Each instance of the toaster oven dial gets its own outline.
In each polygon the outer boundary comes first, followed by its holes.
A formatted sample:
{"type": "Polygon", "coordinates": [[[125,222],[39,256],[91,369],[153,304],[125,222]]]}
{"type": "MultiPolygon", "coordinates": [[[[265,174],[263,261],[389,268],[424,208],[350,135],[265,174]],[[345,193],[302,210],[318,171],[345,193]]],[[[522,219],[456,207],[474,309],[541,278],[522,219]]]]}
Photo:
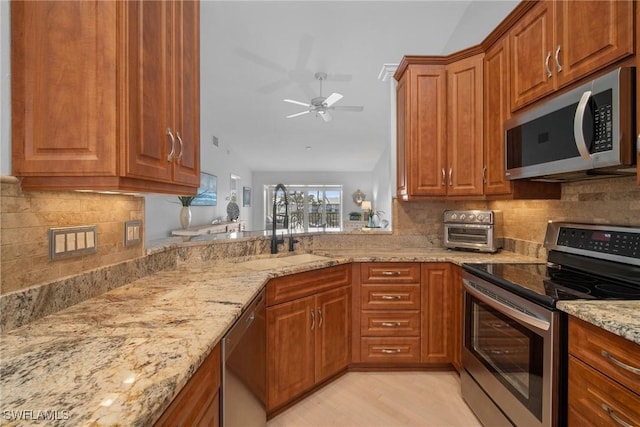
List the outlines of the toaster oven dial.
{"type": "Polygon", "coordinates": [[[473,222],[475,218],[476,218],[474,214],[470,214],[468,217],[469,222],[473,222]]]}
{"type": "Polygon", "coordinates": [[[483,214],[478,214],[477,219],[479,222],[483,222],[485,218],[483,214]]]}
{"type": "Polygon", "coordinates": [[[466,216],[463,212],[461,215],[460,213],[460,220],[463,221],[465,220],[466,216]]]}

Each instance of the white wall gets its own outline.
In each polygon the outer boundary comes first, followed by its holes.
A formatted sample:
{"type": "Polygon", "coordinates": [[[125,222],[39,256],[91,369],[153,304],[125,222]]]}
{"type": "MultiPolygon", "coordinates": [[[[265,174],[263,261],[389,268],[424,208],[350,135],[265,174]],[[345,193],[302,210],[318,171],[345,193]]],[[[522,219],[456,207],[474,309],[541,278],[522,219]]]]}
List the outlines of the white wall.
{"type": "Polygon", "coordinates": [[[501,0],[497,1],[489,0],[476,0],[471,1],[462,17],[444,48],[441,54],[449,54],[478,44],[495,29],[496,23],[496,17],[505,17],[515,8],[519,1],[511,0],[501,0]]]}
{"type": "Polygon", "coordinates": [[[253,174],[254,207],[253,210],[253,223],[254,229],[263,229],[264,225],[265,211],[263,194],[265,185],[274,185],[280,183],[287,185],[343,185],[343,213],[347,219],[349,212],[356,211],[361,212],[360,207],[355,204],[352,199],[352,194],[359,188],[366,196],[366,200],[372,200],[373,187],[374,181],[371,173],[366,172],[255,172],[253,174]]]}
{"type": "Polygon", "coordinates": [[[0,175],[11,175],[11,169],[11,106],[10,71],[10,2],[0,0],[0,175]]]}

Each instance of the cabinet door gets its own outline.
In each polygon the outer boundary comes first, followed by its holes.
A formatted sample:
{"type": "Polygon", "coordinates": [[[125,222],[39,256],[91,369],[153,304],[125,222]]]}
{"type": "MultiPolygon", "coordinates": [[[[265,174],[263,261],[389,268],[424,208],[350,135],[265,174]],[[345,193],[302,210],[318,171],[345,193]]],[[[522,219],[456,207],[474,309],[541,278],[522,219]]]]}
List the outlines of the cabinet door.
{"type": "MultiPolygon", "coordinates": [[[[636,135],[637,139],[636,143],[637,155],[637,165],[640,165],[640,65],[638,60],[636,57],[636,116],[636,135]]],[[[636,5],[636,47],[640,53],[640,6],[636,5]]],[[[640,185],[640,169],[638,169],[637,180],[638,178],[638,185],[640,185]]]]}
{"type": "Polygon", "coordinates": [[[30,2],[11,2],[12,132],[12,174],[18,176],[116,176],[117,170],[116,103],[117,99],[116,62],[116,25],[118,5],[114,2],[95,1],[73,2],[46,1],[30,2]]]}
{"type": "Polygon", "coordinates": [[[177,144],[175,137],[176,130],[173,125],[174,107],[171,96],[173,71],[172,66],[172,39],[174,3],[165,1],[126,1],[127,19],[128,69],[127,76],[129,88],[128,95],[128,111],[126,128],[128,148],[124,146],[122,155],[127,176],[170,182],[172,178],[172,164],[169,160],[170,155],[174,155],[177,144]]]}
{"type": "Polygon", "coordinates": [[[482,170],[484,162],[483,151],[483,55],[477,55],[456,62],[447,66],[447,149],[447,192],[448,196],[457,195],[483,195],[482,170]]]}
{"type": "Polygon", "coordinates": [[[396,158],[397,192],[397,196],[406,200],[409,194],[409,190],[407,184],[407,177],[409,156],[407,154],[407,150],[410,144],[407,140],[410,134],[409,127],[409,106],[408,87],[407,82],[409,78],[409,73],[405,73],[398,83],[396,89],[396,125],[397,129],[396,142],[397,160],[396,158]]]}
{"type": "Polygon", "coordinates": [[[505,178],[505,153],[504,122],[510,117],[509,92],[508,38],[504,37],[487,50],[484,60],[484,175],[484,195],[492,195],[509,194],[511,190],[511,182],[505,178]]]}
{"type": "Polygon", "coordinates": [[[413,196],[429,196],[446,195],[446,190],[443,173],[446,161],[445,121],[446,117],[446,74],[443,66],[418,65],[411,65],[409,71],[409,127],[405,142],[408,146],[405,150],[406,156],[405,160],[408,164],[407,174],[409,198],[413,196]]]}
{"type": "Polygon", "coordinates": [[[425,363],[442,364],[447,364],[452,362],[451,345],[451,336],[453,332],[451,325],[451,272],[449,263],[424,263],[422,267],[422,324],[421,347],[421,361],[425,363]]]}
{"type": "Polygon", "coordinates": [[[451,311],[452,315],[451,322],[452,334],[451,332],[452,348],[452,364],[459,373],[462,368],[461,355],[463,342],[463,317],[464,295],[462,280],[462,270],[460,266],[455,265],[451,265],[451,282],[450,286],[451,292],[451,301],[452,307],[451,311]]]}
{"type": "Polygon", "coordinates": [[[331,376],[345,369],[350,362],[351,358],[351,303],[350,286],[321,293],[316,298],[316,326],[315,382],[318,383],[331,376]]]}
{"type": "Polygon", "coordinates": [[[529,102],[539,98],[553,90],[555,86],[555,74],[552,70],[554,10],[552,1],[540,1],[513,27],[509,34],[511,55],[511,109],[515,110],[525,105],[529,102]]]}
{"type": "Polygon", "coordinates": [[[199,1],[180,1],[175,4],[175,22],[174,26],[176,30],[175,43],[175,106],[175,129],[178,145],[174,167],[174,181],[176,182],[198,186],[200,177],[199,149],[200,145],[199,95],[200,91],[199,82],[199,1]]]}
{"type": "Polygon", "coordinates": [[[315,297],[311,296],[267,308],[267,406],[268,412],[282,405],[314,385],[314,338],[318,320],[315,315],[314,307],[315,297]]]}
{"type": "Polygon", "coordinates": [[[555,3],[557,22],[556,36],[557,40],[554,49],[554,73],[557,73],[558,86],[570,83],[579,78],[629,55],[633,54],[634,50],[633,33],[634,24],[633,19],[633,2],[628,0],[607,0],[603,1],[563,1],[555,3]],[[557,54],[557,63],[555,59],[557,54]]]}

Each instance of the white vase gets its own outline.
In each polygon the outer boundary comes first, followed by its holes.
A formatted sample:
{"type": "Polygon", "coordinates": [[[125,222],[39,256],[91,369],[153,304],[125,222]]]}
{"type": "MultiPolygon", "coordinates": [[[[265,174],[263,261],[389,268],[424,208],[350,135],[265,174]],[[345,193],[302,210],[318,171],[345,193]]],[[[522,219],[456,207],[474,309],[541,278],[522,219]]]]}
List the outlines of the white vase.
{"type": "Polygon", "coordinates": [[[190,225],[192,216],[190,208],[190,206],[183,206],[180,212],[180,221],[183,228],[183,229],[187,229],[190,225]]]}

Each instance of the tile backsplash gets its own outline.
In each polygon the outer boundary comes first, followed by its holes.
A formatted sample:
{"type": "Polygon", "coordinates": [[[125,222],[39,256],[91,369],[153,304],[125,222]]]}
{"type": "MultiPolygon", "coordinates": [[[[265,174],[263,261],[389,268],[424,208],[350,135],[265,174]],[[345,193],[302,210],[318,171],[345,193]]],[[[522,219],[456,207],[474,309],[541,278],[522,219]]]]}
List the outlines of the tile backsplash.
{"type": "Polygon", "coordinates": [[[124,247],[124,222],[131,220],[144,220],[144,198],[135,196],[76,192],[22,192],[17,178],[3,176],[0,180],[0,244],[1,264],[0,295],[81,273],[93,269],[143,256],[145,252],[142,244],[124,247]],[[50,228],[96,225],[97,253],[53,261],[49,261],[48,232],[50,228]]]}

